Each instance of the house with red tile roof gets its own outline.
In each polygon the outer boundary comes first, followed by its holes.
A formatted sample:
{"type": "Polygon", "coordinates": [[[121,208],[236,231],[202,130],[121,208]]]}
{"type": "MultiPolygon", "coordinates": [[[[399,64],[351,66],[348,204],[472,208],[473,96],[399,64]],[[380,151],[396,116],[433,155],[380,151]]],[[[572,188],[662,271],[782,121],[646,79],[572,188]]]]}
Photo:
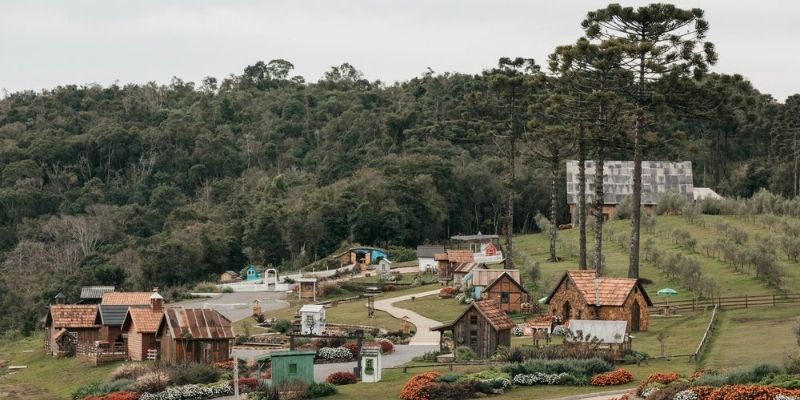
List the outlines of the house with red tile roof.
{"type": "Polygon", "coordinates": [[[156,339],[156,333],[164,314],[163,307],[163,297],[156,292],[150,293],[150,305],[147,307],[129,307],[123,321],[121,328],[123,334],[126,338],[126,343],[128,355],[130,359],[135,361],[148,360],[148,352],[159,350],[159,345],[156,339]]]}
{"type": "Polygon", "coordinates": [[[551,315],[559,317],[565,321],[572,319],[585,320],[612,320],[627,321],[628,331],[647,331],[649,320],[648,308],[652,303],[643,286],[637,279],[604,277],[597,277],[594,271],[582,270],[571,270],[566,272],[547,298],[545,302],[551,315]]]}
{"type": "Polygon", "coordinates": [[[81,304],[77,305],[53,304],[49,308],[45,323],[45,338],[44,343],[45,351],[55,356],[60,357],[75,353],[77,344],[92,345],[98,340],[101,326],[98,313],[98,306],[94,304],[81,304]]]}
{"type": "Polygon", "coordinates": [[[107,305],[149,305],[152,292],[108,292],[102,294],[102,298],[100,304],[107,305]]]}

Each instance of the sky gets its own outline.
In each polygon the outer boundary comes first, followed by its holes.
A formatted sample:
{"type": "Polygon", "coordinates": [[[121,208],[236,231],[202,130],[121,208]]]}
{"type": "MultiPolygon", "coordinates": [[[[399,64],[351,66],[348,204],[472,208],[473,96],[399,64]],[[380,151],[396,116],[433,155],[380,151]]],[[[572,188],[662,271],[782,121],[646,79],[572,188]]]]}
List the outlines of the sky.
{"type": "MultiPolygon", "coordinates": [[[[364,73],[365,78],[391,83],[410,79],[427,71],[477,73],[494,65],[502,56],[534,58],[542,64],[557,45],[573,43],[582,33],[580,23],[587,11],[605,7],[610,1],[568,0],[549,1],[529,0],[453,0],[431,1],[419,0],[235,1],[164,0],[109,1],[16,1],[0,0],[0,88],[9,92],[46,89],[66,84],[167,83],[174,77],[199,83],[205,76],[220,78],[242,73],[243,68],[260,60],[287,59],[296,66],[294,73],[314,82],[331,66],[349,62],[364,73]]],[[[800,35],[800,2],[771,0],[751,1],[710,0],[682,1],[673,1],[679,7],[704,9],[711,26],[707,39],[716,45],[720,60],[712,71],[743,74],[762,92],[771,94],[782,103],[788,95],[800,92],[800,55],[796,43],[800,35]]],[[[648,2],[632,1],[622,5],[642,5],[648,2]]]]}

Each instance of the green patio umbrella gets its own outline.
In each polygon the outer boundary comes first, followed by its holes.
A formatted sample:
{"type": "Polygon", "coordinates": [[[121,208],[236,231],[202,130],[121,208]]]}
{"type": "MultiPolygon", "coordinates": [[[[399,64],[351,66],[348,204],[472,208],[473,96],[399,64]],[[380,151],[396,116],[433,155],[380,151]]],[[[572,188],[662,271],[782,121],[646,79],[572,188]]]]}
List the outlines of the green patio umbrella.
{"type": "Polygon", "coordinates": [[[678,295],[678,293],[676,290],[669,288],[663,288],[659,290],[658,290],[657,294],[658,296],[662,296],[667,298],[666,301],[667,306],[669,305],[668,301],[669,297],[678,295]]]}

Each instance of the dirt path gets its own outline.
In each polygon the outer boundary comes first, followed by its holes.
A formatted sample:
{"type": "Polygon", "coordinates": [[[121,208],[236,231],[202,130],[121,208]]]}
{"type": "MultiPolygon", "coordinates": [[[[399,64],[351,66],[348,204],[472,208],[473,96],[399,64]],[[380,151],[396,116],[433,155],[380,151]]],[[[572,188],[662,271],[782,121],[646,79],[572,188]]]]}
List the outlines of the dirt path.
{"type": "Polygon", "coordinates": [[[439,289],[431,291],[389,298],[375,301],[375,309],[384,311],[397,318],[408,317],[410,322],[415,325],[416,329],[415,335],[410,340],[409,345],[423,345],[428,346],[435,345],[439,345],[439,333],[430,331],[431,327],[441,325],[441,322],[427,318],[413,311],[407,309],[396,307],[392,304],[403,301],[408,300],[412,297],[417,298],[439,294],[439,289]]]}

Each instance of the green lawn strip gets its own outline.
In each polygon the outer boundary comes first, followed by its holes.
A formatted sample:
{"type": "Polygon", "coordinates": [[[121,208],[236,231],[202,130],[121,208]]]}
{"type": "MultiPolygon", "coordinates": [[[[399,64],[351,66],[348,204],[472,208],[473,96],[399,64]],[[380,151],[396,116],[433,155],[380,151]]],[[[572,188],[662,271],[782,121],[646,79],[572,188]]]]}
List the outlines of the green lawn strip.
{"type": "Polygon", "coordinates": [[[784,354],[797,350],[797,344],[791,327],[797,322],[798,310],[796,306],[784,306],[776,307],[762,306],[745,309],[723,311],[719,316],[718,325],[701,361],[704,366],[718,368],[728,368],[765,362],[782,365],[784,354]]]}
{"type": "MultiPolygon", "coordinates": [[[[665,356],[687,355],[693,353],[702,337],[711,315],[711,310],[706,311],[688,312],[681,315],[669,317],[650,316],[648,332],[637,332],[632,334],[634,338],[632,344],[634,350],[646,352],[652,357],[661,356],[660,345],[657,337],[660,332],[666,332],[667,336],[665,343],[665,356]]],[[[680,357],[684,362],[689,358],[680,357]]]]}
{"type": "Polygon", "coordinates": [[[407,300],[393,304],[397,307],[408,309],[428,318],[441,322],[450,322],[459,316],[468,306],[460,304],[454,298],[446,299],[442,299],[437,296],[429,296],[412,300],[407,300]]]}
{"type": "Polygon", "coordinates": [[[9,373],[0,379],[0,384],[22,385],[44,390],[55,397],[63,399],[68,399],[74,390],[89,383],[106,381],[109,373],[117,367],[120,363],[113,363],[95,367],[75,357],[57,359],[44,353],[42,346],[42,334],[38,333],[32,336],[0,347],[0,358],[9,360],[9,365],[26,365],[27,368],[13,373],[9,373]],[[23,352],[26,350],[33,350],[33,352],[23,352]]]}

